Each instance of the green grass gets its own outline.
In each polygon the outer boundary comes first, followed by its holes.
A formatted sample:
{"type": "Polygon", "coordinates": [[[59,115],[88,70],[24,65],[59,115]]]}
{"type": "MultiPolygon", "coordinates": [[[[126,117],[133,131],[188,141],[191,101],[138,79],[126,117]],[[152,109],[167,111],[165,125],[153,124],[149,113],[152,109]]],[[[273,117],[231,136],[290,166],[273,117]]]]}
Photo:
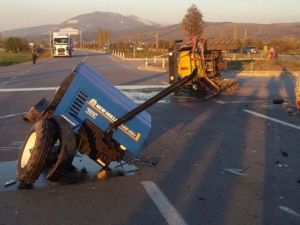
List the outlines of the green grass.
{"type": "Polygon", "coordinates": [[[0,53],[0,66],[6,66],[21,63],[29,61],[32,59],[31,53],[29,52],[23,52],[15,53],[7,52],[9,53],[1,52],[0,53]]]}

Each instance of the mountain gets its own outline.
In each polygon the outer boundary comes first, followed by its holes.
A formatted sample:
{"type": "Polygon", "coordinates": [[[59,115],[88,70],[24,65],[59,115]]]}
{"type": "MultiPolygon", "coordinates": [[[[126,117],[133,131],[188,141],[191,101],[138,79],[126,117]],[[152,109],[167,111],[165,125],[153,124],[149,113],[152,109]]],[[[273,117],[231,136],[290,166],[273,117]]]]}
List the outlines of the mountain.
{"type": "Polygon", "coordinates": [[[156,28],[161,26],[160,24],[147,20],[142,19],[134,15],[126,16],[116,13],[95,11],[97,12],[88,13],[76,16],[65,21],[58,25],[46,25],[31,27],[24,28],[11,30],[1,32],[2,37],[16,36],[25,37],[42,36],[49,33],[50,30],[57,30],[60,28],[66,28],[71,27],[80,30],[87,35],[92,32],[95,33],[99,29],[104,29],[112,31],[116,31],[136,29],[142,29],[146,27],[151,27],[156,28]]]}
{"type": "MultiPolygon", "coordinates": [[[[143,19],[133,15],[126,16],[116,13],[95,11],[95,12],[79,15],[69,19],[57,25],[47,25],[4,31],[0,33],[4,37],[16,36],[30,38],[42,38],[47,39],[50,30],[55,31],[61,28],[70,28],[77,29],[82,31],[82,38],[87,41],[91,41],[95,40],[98,29],[103,29],[111,31],[114,42],[115,41],[142,40],[140,39],[153,41],[155,40],[154,35],[158,34],[160,40],[170,40],[183,39],[184,35],[180,24],[165,26],[158,23],[143,19]]],[[[294,23],[279,23],[267,24],[245,23],[219,22],[205,22],[204,37],[208,39],[213,38],[233,39],[234,37],[242,39],[246,37],[249,38],[257,38],[265,40],[280,38],[287,36],[300,38],[300,22],[294,23]]]]}
{"type": "Polygon", "coordinates": [[[293,37],[300,38],[300,22],[290,23],[277,23],[267,24],[245,23],[234,23],[230,22],[216,23],[210,22],[206,23],[205,34],[206,38],[218,38],[216,37],[232,38],[236,35],[239,39],[246,38],[258,38],[263,40],[267,40],[285,37],[288,36],[293,37]]]}
{"type": "MultiPolygon", "coordinates": [[[[266,24],[244,23],[220,22],[205,22],[204,37],[206,39],[234,39],[235,37],[239,39],[250,38],[257,38],[263,40],[268,40],[286,37],[291,37],[300,38],[300,22],[292,23],[280,23],[266,24]]],[[[150,28],[143,30],[133,30],[113,33],[113,38],[116,40],[128,40],[128,36],[130,35],[132,39],[137,39],[143,34],[144,39],[150,39],[154,41],[154,34],[158,34],[160,40],[176,40],[184,38],[184,33],[182,29],[180,24],[176,24],[168,26],[156,28],[150,28]]]]}
{"type": "Polygon", "coordinates": [[[37,36],[44,35],[48,35],[50,30],[55,30],[59,28],[59,26],[57,25],[53,25],[49,24],[51,25],[45,25],[30,27],[23,28],[10,30],[1,32],[1,36],[6,37],[18,36],[19,37],[33,38],[37,36]]]}
{"type": "Polygon", "coordinates": [[[144,20],[135,16],[124,16],[118,13],[104,12],[97,11],[91,13],[80,15],[67,20],[60,25],[60,27],[72,27],[76,29],[82,30],[84,32],[94,31],[98,29],[104,29],[112,31],[128,30],[132,29],[141,28],[147,26],[159,27],[161,25],[152,21],[144,20]]]}

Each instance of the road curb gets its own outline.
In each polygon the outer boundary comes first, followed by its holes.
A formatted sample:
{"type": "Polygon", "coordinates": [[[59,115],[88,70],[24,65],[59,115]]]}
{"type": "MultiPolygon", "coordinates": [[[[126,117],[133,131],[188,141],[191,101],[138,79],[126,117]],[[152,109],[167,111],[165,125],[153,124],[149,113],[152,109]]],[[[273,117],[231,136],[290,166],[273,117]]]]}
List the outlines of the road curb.
{"type": "Polygon", "coordinates": [[[138,67],[139,70],[146,71],[162,72],[167,72],[167,70],[166,69],[162,69],[157,67],[149,66],[142,66],[138,67]]]}

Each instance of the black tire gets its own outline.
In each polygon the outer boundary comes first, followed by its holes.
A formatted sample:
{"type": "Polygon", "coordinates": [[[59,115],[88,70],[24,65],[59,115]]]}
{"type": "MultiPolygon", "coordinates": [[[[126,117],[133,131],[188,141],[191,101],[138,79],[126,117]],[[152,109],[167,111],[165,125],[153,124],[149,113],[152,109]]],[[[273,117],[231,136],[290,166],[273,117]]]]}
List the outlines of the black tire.
{"type": "Polygon", "coordinates": [[[50,152],[51,148],[53,144],[53,139],[55,132],[54,125],[53,121],[49,120],[41,120],[34,124],[27,136],[20,152],[18,162],[16,176],[17,174],[17,180],[24,184],[28,185],[33,184],[40,175],[44,167],[46,159],[50,152]]]}

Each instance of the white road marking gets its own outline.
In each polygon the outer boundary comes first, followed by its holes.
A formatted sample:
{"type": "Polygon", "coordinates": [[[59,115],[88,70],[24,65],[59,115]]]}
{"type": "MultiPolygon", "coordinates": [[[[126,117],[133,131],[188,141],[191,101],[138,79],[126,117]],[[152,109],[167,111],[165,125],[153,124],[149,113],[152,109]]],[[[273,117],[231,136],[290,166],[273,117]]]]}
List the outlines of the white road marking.
{"type": "Polygon", "coordinates": [[[121,85],[117,86],[114,86],[120,90],[133,90],[150,89],[164,89],[168,87],[170,85],[121,85]]]}
{"type": "Polygon", "coordinates": [[[221,100],[216,100],[215,102],[219,103],[220,104],[225,104],[227,103],[221,100]]]}
{"type": "MultiPolygon", "coordinates": [[[[170,85],[126,85],[122,86],[114,86],[121,91],[135,102],[135,103],[140,104],[149,99],[155,95],[160,91],[168,87],[170,85]]],[[[0,93],[11,92],[24,92],[45,91],[57,91],[59,87],[38,87],[36,88],[6,88],[0,89],[0,93]]],[[[169,101],[165,99],[163,99],[158,102],[160,103],[168,103],[169,101]]]]}
{"type": "Polygon", "coordinates": [[[58,89],[58,87],[39,87],[37,88],[4,88],[0,89],[0,92],[21,92],[36,91],[54,91],[58,89]]]}
{"type": "Polygon", "coordinates": [[[280,120],[272,117],[267,116],[263,114],[255,112],[250,110],[244,109],[243,111],[250,114],[254,115],[254,116],[266,119],[280,124],[285,126],[290,127],[295,129],[300,130],[300,126],[299,126],[286,122],[280,120]]]}
{"type": "Polygon", "coordinates": [[[281,209],[283,211],[298,217],[300,217],[300,214],[289,208],[285,206],[280,206],[282,205],[278,206],[280,210],[281,209]]]}
{"type": "Polygon", "coordinates": [[[162,81],[161,84],[168,85],[169,85],[169,83],[162,81]]]}
{"type": "Polygon", "coordinates": [[[241,172],[244,170],[240,169],[228,168],[230,169],[225,169],[225,171],[238,175],[243,176],[248,175],[246,174],[241,172]]]}
{"type": "Polygon", "coordinates": [[[165,196],[156,184],[151,181],[144,181],[140,183],[144,186],[144,187],[147,192],[156,205],[163,216],[166,220],[169,225],[184,225],[188,224],[185,221],[174,207],[165,196]]]}
{"type": "Polygon", "coordinates": [[[108,57],[116,63],[118,63],[113,57],[109,55],[108,57]]]}
{"type": "MultiPolygon", "coordinates": [[[[135,90],[152,89],[156,89],[161,90],[166,88],[170,85],[119,85],[114,87],[118,88],[116,89],[123,90],[135,90]]],[[[57,87],[45,87],[27,88],[0,88],[0,92],[17,92],[36,91],[56,91],[59,87],[59,86],[57,87]]]]}
{"type": "Polygon", "coordinates": [[[227,101],[217,100],[214,102],[216,102],[220,104],[235,104],[250,103],[269,103],[269,101],[265,100],[248,100],[232,101],[227,101]]]}
{"type": "Polygon", "coordinates": [[[123,67],[129,70],[130,70],[130,67],[124,65],[120,65],[123,67]]]}
{"type": "Polygon", "coordinates": [[[19,115],[23,115],[28,112],[23,112],[21,113],[17,113],[3,116],[0,116],[0,119],[4,119],[12,117],[21,116],[19,115]]]}
{"type": "Polygon", "coordinates": [[[86,55],[82,60],[82,62],[86,62],[85,61],[88,57],[88,53],[86,51],[86,55]]]}

